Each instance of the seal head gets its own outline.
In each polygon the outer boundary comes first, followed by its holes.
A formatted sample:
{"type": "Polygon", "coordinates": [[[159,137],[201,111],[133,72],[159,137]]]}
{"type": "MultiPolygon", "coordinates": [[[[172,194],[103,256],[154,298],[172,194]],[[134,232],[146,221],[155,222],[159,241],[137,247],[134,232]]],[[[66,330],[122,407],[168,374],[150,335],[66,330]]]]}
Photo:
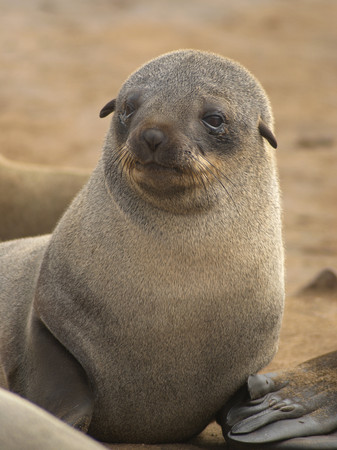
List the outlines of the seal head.
{"type": "Polygon", "coordinates": [[[126,177],[129,185],[139,195],[157,207],[182,212],[210,207],[222,196],[225,189],[228,202],[234,203],[230,193],[232,181],[244,159],[251,156],[251,147],[261,148],[261,138],[266,138],[273,147],[277,146],[272,130],[272,115],[267,98],[260,84],[246,69],[232,61],[210,53],[184,50],[167,54],[151,61],[129,77],[116,100],[109,102],[101,111],[101,118],[115,111],[106,147],[115,151],[105,151],[105,167],[107,179],[113,184],[109,174],[116,172],[116,165],[126,177]]]}

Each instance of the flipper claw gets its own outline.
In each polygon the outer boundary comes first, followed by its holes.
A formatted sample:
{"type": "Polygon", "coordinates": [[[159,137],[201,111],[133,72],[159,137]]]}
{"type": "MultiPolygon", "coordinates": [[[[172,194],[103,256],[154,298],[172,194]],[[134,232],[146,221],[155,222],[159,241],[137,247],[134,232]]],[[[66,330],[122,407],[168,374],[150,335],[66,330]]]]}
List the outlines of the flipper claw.
{"type": "Polygon", "coordinates": [[[303,363],[291,370],[271,374],[250,376],[247,382],[245,395],[241,395],[241,400],[232,403],[229,411],[224,408],[227,413],[222,415],[222,425],[225,438],[230,443],[230,447],[239,449],[250,448],[269,450],[310,450],[337,449],[337,351],[303,363]]]}
{"type": "Polygon", "coordinates": [[[301,417],[305,411],[302,405],[296,404],[290,404],[290,399],[286,402],[283,401],[275,404],[271,408],[269,407],[263,411],[257,414],[255,414],[242,420],[233,426],[231,430],[231,434],[243,434],[250,433],[258,429],[274,422],[291,418],[301,417]]]}

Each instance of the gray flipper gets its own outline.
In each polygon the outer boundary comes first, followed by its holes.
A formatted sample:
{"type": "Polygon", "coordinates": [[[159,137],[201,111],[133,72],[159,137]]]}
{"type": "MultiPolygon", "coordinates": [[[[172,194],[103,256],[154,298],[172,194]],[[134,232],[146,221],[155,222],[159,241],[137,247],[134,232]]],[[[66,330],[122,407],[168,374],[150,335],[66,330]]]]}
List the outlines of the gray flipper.
{"type": "Polygon", "coordinates": [[[287,449],[337,449],[337,351],[319,357],[306,362],[293,369],[264,375],[254,375],[249,377],[246,388],[241,391],[221,413],[220,420],[226,440],[230,443],[230,448],[287,449]]]}
{"type": "Polygon", "coordinates": [[[26,366],[29,371],[26,376],[24,397],[43,408],[62,420],[80,430],[86,432],[91,420],[93,409],[93,394],[84,370],[78,362],[49,331],[39,318],[34,316],[31,322],[26,359],[26,366]]]}

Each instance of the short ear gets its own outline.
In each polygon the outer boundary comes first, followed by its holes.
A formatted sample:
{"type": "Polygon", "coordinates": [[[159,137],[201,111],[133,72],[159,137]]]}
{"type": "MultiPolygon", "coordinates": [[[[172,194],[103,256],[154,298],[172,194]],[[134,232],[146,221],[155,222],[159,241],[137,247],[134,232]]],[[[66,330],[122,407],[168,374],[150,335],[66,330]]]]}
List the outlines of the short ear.
{"type": "Polygon", "coordinates": [[[267,140],[272,147],[276,149],[277,147],[277,142],[275,137],[272,132],[261,118],[259,120],[258,128],[261,135],[263,137],[267,140]]]}
{"type": "Polygon", "coordinates": [[[111,113],[114,112],[116,104],[116,99],[113,99],[104,106],[101,110],[99,116],[100,118],[104,118],[105,117],[111,113]]]}

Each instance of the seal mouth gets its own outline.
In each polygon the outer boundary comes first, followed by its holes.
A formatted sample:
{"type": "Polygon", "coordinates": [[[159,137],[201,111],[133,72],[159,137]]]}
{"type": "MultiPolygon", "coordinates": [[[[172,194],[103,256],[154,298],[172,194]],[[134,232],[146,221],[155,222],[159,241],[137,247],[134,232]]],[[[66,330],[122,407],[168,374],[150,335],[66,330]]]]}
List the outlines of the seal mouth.
{"type": "Polygon", "coordinates": [[[160,155],[148,155],[144,158],[140,158],[126,145],[119,149],[113,161],[119,168],[121,175],[125,177],[137,191],[149,193],[153,196],[162,197],[164,196],[179,195],[192,190],[203,190],[209,205],[211,195],[209,186],[218,183],[228,196],[233,202],[228,185],[235,185],[226,174],[222,172],[218,158],[207,158],[200,153],[196,156],[189,150],[184,152],[185,160],[170,158],[160,158],[160,155]]]}
{"type": "Polygon", "coordinates": [[[130,174],[131,178],[136,184],[140,188],[145,191],[156,195],[163,196],[172,195],[184,191],[188,188],[194,187],[191,177],[188,177],[186,171],[181,167],[174,165],[168,165],[151,160],[146,162],[134,161],[133,169],[130,174]]]}
{"type": "Polygon", "coordinates": [[[180,168],[176,166],[172,166],[164,165],[160,163],[151,161],[151,162],[142,163],[136,160],[135,165],[135,169],[140,172],[143,172],[151,174],[152,173],[175,173],[181,175],[183,174],[183,170],[180,168]]]}

